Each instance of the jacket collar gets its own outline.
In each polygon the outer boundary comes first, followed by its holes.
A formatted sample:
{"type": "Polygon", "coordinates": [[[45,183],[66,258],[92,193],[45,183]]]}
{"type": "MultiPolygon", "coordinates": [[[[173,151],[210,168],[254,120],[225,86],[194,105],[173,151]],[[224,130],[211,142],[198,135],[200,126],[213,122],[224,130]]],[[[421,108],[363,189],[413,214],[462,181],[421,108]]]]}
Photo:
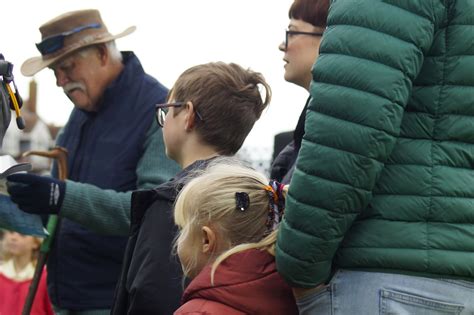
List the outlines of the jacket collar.
{"type": "Polygon", "coordinates": [[[297,311],[290,287],[286,284],[276,270],[274,257],[266,251],[252,249],[232,255],[222,262],[216,270],[214,280],[214,287],[211,283],[211,266],[206,266],[190,284],[185,291],[182,300],[183,304],[193,299],[201,299],[213,301],[226,305],[247,314],[297,314],[297,311]]]}
{"type": "Polygon", "coordinates": [[[177,195],[187,181],[191,179],[194,172],[205,168],[215,157],[205,160],[198,160],[176,174],[175,177],[153,189],[149,190],[138,190],[132,193],[131,202],[131,226],[133,226],[140,223],[144,215],[150,206],[158,199],[172,203],[175,201],[177,195]]]}

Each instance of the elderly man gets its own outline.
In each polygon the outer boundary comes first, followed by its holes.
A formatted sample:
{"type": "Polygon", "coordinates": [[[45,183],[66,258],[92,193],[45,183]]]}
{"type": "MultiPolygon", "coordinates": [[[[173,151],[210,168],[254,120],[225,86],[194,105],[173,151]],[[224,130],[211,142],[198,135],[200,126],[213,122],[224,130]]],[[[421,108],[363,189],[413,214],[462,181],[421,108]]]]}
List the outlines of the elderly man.
{"type": "Polygon", "coordinates": [[[58,137],[57,144],[68,149],[68,163],[69,179],[65,181],[58,180],[53,170],[53,177],[44,177],[27,174],[9,176],[9,191],[13,200],[24,211],[42,214],[59,214],[61,221],[48,263],[48,287],[51,298],[59,314],[109,314],[114,290],[119,275],[130,222],[131,190],[155,187],[171,178],[177,172],[177,165],[166,158],[161,132],[154,120],[154,105],[165,101],[168,90],[156,80],[145,73],[136,56],[131,52],[121,52],[116,48],[114,40],[129,34],[136,28],[132,27],[117,35],[110,34],[97,10],[83,10],[66,13],[40,26],[42,41],[36,45],[42,55],[25,61],[21,69],[24,75],[31,76],[47,66],[54,72],[57,86],[62,88],[75,107],[64,129],[58,137]],[[111,236],[100,235],[95,233],[107,234],[111,236]]]}

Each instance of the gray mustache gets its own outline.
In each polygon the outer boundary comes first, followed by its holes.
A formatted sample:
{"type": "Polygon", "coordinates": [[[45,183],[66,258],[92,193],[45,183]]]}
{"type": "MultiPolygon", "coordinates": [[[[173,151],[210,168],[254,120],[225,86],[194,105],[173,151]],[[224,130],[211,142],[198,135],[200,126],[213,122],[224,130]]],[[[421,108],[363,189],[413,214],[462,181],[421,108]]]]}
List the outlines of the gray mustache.
{"type": "Polygon", "coordinates": [[[85,85],[81,83],[77,82],[73,82],[66,84],[63,88],[64,93],[68,94],[71,90],[75,89],[79,89],[83,91],[87,90],[86,89],[85,85]]]}

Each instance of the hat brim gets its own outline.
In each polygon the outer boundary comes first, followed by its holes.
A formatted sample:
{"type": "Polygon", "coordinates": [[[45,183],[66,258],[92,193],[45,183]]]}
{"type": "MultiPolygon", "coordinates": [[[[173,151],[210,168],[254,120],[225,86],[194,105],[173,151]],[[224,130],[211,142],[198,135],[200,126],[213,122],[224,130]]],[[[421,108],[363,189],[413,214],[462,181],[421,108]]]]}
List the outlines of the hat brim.
{"type": "Polygon", "coordinates": [[[108,42],[128,35],[132,33],[136,30],[136,26],[131,26],[122,32],[118,34],[114,35],[110,34],[111,35],[88,41],[79,43],[75,45],[69,47],[57,56],[50,58],[44,59],[44,56],[40,56],[34,57],[28,59],[22,64],[21,69],[21,73],[25,76],[33,76],[41,70],[49,66],[65,56],[75,51],[84,47],[96,44],[108,42]]]}

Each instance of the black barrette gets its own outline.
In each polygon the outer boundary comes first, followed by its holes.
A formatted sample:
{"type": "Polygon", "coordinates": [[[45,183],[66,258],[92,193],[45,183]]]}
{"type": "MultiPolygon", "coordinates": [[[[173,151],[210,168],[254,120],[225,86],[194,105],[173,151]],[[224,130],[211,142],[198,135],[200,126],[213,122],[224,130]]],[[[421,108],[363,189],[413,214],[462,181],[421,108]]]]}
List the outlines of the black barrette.
{"type": "Polygon", "coordinates": [[[236,192],[235,195],[236,201],[236,205],[237,209],[241,211],[246,211],[244,210],[248,209],[250,201],[249,199],[249,195],[245,192],[236,192]]]}

